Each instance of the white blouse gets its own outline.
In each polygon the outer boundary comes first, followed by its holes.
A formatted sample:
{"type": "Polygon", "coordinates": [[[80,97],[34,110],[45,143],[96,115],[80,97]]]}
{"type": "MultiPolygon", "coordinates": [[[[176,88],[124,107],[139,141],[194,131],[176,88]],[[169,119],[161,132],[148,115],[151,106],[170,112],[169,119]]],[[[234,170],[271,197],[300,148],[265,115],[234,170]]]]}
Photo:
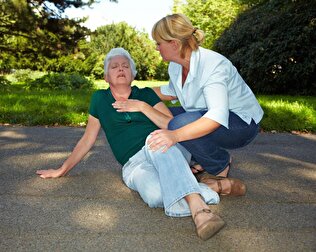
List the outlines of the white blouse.
{"type": "Polygon", "coordinates": [[[254,94],[239,74],[237,70],[227,58],[220,54],[204,48],[199,47],[199,49],[192,52],[190,62],[190,69],[186,81],[182,87],[182,66],[174,62],[170,62],[168,71],[170,76],[169,85],[160,86],[162,94],[176,96],[184,109],[189,112],[203,110],[207,110],[203,117],[211,119],[228,128],[228,124],[229,110],[236,114],[247,123],[250,124],[252,119],[258,124],[263,116],[263,111],[258,102],[254,94]]]}

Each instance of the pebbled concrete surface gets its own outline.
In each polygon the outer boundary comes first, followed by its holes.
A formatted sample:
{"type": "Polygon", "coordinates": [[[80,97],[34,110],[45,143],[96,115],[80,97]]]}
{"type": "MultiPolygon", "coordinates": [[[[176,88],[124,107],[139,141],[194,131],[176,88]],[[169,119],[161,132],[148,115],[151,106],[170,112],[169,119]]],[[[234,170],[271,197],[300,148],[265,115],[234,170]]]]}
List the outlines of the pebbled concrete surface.
{"type": "Polygon", "coordinates": [[[227,223],[226,227],[215,236],[206,242],[202,241],[196,236],[193,223],[190,217],[184,218],[172,218],[165,216],[162,209],[152,209],[146,206],[136,193],[129,190],[121,180],[120,166],[114,158],[103,133],[100,134],[95,146],[80,164],[70,172],[68,176],[59,179],[43,180],[36,176],[35,171],[39,169],[54,168],[59,166],[71,151],[84,132],[83,128],[60,127],[56,128],[8,126],[0,126],[0,251],[257,251],[316,251],[316,135],[310,134],[296,135],[284,133],[280,134],[262,133],[247,147],[232,151],[233,165],[230,176],[242,179],[247,183],[248,191],[245,197],[222,197],[219,205],[211,206],[212,210],[221,216],[227,223]]]}

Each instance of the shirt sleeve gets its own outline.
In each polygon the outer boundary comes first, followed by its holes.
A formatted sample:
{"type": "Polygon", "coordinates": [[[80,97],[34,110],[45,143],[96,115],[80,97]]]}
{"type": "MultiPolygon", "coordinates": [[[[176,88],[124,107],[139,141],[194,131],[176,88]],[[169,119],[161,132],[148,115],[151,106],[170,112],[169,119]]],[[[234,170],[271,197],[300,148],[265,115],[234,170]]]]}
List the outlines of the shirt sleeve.
{"type": "Polygon", "coordinates": [[[161,100],[157,94],[155,93],[153,89],[149,88],[145,87],[147,88],[144,88],[144,93],[143,91],[141,100],[145,101],[150,105],[153,107],[154,106],[158,103],[162,101],[161,100]]]}
{"type": "Polygon", "coordinates": [[[89,114],[99,119],[98,115],[97,104],[99,95],[98,93],[100,92],[96,91],[91,97],[91,99],[89,109],[89,114]]]}
{"type": "Polygon", "coordinates": [[[173,96],[177,96],[175,91],[174,88],[173,88],[171,83],[167,84],[169,85],[164,85],[160,86],[160,90],[163,95],[173,96]]]}
{"type": "Polygon", "coordinates": [[[228,88],[227,86],[229,75],[225,65],[225,63],[218,66],[216,70],[209,78],[204,86],[203,91],[203,95],[204,95],[208,111],[202,116],[211,119],[219,123],[228,129],[229,110],[228,93],[228,88]]]}

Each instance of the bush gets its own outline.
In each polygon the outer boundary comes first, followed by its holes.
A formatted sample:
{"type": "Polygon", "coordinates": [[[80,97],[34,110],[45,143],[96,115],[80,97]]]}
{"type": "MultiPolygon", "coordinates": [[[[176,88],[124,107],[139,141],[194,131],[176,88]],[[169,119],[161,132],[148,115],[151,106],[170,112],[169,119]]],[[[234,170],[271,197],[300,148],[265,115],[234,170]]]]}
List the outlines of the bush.
{"type": "Polygon", "coordinates": [[[63,73],[52,73],[45,75],[42,77],[32,81],[25,85],[27,89],[46,90],[62,90],[83,89],[89,89],[93,88],[93,84],[94,85],[92,81],[76,73],[67,74],[63,73]]]}
{"type": "Polygon", "coordinates": [[[12,73],[12,77],[14,81],[15,82],[26,83],[32,80],[32,71],[29,69],[20,69],[18,70],[14,70],[13,75],[12,73]]]}
{"type": "Polygon", "coordinates": [[[0,91],[5,91],[9,90],[9,89],[11,82],[8,80],[7,80],[5,76],[0,75],[0,91]]]}
{"type": "Polygon", "coordinates": [[[21,83],[25,84],[43,76],[46,73],[38,71],[33,71],[29,69],[19,69],[17,70],[13,70],[11,75],[9,77],[13,83],[21,83]]]}
{"type": "Polygon", "coordinates": [[[229,58],[237,68],[243,77],[255,92],[263,94],[285,94],[316,95],[316,0],[271,0],[252,8],[240,15],[231,27],[225,31],[223,35],[216,41],[214,49],[229,58]]]}
{"type": "Polygon", "coordinates": [[[154,76],[154,79],[162,81],[168,80],[169,79],[168,70],[168,63],[163,61],[161,61],[158,65],[156,69],[156,72],[154,76]]]}

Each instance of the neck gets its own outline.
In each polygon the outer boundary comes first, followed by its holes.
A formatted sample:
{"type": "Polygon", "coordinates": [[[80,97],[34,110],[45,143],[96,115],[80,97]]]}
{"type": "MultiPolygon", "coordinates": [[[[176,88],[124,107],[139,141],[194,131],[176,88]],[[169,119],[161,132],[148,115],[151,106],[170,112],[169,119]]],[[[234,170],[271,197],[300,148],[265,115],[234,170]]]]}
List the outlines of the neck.
{"type": "Polygon", "coordinates": [[[185,54],[185,57],[184,58],[180,58],[180,57],[176,60],[174,61],[177,63],[181,65],[182,65],[183,69],[187,70],[188,71],[189,71],[190,65],[190,60],[192,52],[191,51],[187,51],[185,54]]]}
{"type": "Polygon", "coordinates": [[[112,94],[112,95],[115,99],[116,100],[127,100],[129,97],[131,93],[131,86],[123,86],[115,87],[111,85],[110,86],[110,90],[112,94]]]}

